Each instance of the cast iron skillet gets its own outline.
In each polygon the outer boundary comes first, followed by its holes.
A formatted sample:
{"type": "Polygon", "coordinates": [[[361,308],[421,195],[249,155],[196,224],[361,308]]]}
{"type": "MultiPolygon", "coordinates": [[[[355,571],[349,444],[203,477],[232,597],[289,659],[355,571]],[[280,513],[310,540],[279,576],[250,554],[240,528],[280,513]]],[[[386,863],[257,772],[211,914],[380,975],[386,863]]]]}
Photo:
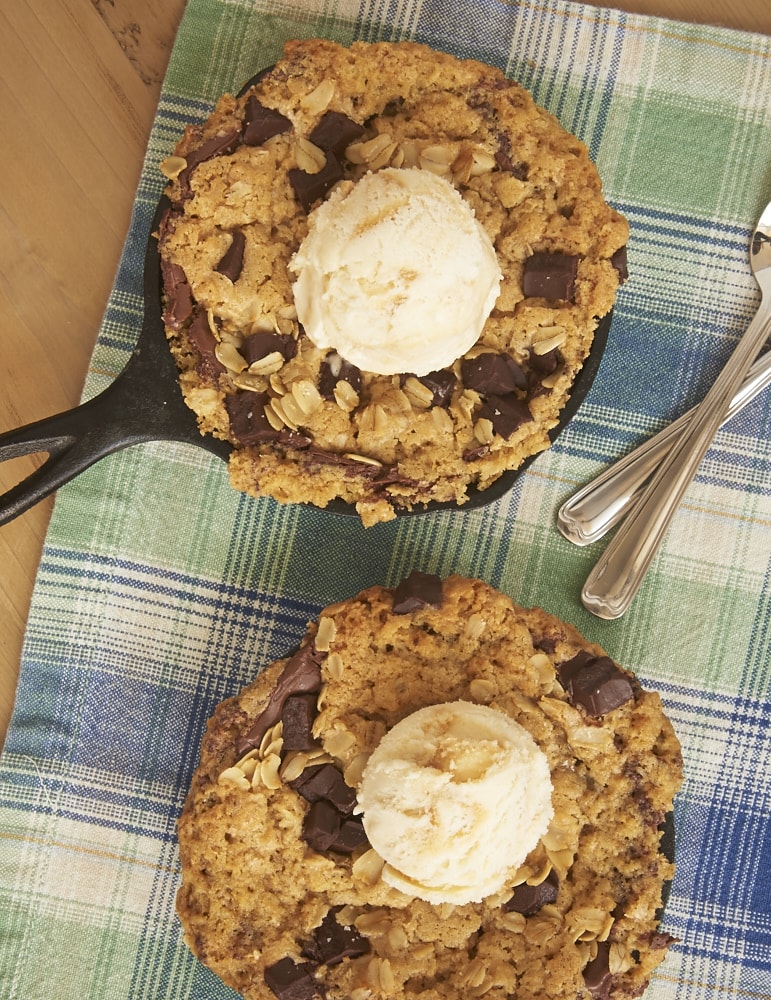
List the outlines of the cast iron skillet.
{"type": "MultiPolygon", "coordinates": [[[[0,461],[37,453],[48,453],[48,458],[35,472],[0,496],[0,526],[23,513],[103,457],[133,445],[154,440],[178,441],[199,446],[226,461],[233,447],[228,443],[199,433],[194,414],[184,403],[178,383],[178,372],[168,346],[161,316],[160,254],[156,234],[161,218],[169,203],[165,195],[160,200],[150,228],[144,263],[144,314],[142,328],[135,349],[121,373],[102,393],[77,407],[0,435],[0,461]]],[[[612,317],[609,313],[599,324],[589,356],[574,382],[573,391],[558,423],[549,434],[552,443],[578,409],[594,381],[608,337],[612,317]]],[[[399,510],[401,516],[443,509],[468,510],[487,505],[507,493],[520,473],[538,456],[531,456],[517,469],[505,473],[483,492],[470,486],[468,500],[462,507],[453,501],[441,502],[433,501],[410,510],[399,510]]],[[[354,505],[335,499],[324,509],[337,514],[359,517],[354,505]]],[[[270,71],[270,67],[253,76],[240,90],[241,95],[270,71]]]]}

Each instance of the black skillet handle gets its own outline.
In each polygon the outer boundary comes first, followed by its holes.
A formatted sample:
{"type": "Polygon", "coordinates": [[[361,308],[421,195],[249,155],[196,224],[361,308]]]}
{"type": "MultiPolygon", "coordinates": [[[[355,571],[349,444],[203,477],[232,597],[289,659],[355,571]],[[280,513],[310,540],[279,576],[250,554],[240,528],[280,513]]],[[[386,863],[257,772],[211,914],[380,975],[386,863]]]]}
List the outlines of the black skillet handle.
{"type": "Polygon", "coordinates": [[[49,457],[38,469],[0,497],[0,525],[4,524],[27,510],[76,476],[102,457],[122,446],[110,435],[110,425],[104,423],[104,415],[96,398],[90,403],[5,433],[0,436],[0,462],[25,455],[47,452],[49,457]]]}
{"type": "MultiPolygon", "coordinates": [[[[196,444],[226,461],[232,448],[228,443],[200,435],[191,411],[184,404],[177,382],[178,374],[166,342],[160,311],[160,260],[155,232],[170,202],[162,195],[151,225],[144,263],[144,296],[145,312],[142,331],[135,350],[125,368],[108,388],[88,402],[72,409],[0,435],[0,462],[29,454],[48,453],[48,458],[36,471],[0,496],[0,526],[23,513],[103,457],[134,444],[154,440],[173,440],[196,444]]],[[[269,66],[249,79],[238,93],[243,94],[273,68],[269,66]]]]}
{"type": "Polygon", "coordinates": [[[122,372],[103,392],[80,406],[0,435],[0,461],[37,453],[48,453],[48,458],[35,472],[0,496],[0,526],[33,506],[103,457],[135,444],[155,440],[173,440],[196,444],[226,460],[232,447],[225,442],[200,435],[193,415],[182,400],[176,366],[169,350],[162,324],[160,300],[160,267],[157,240],[153,234],[165,205],[162,199],[152,226],[145,257],[144,288],[145,311],[142,329],[136,347],[122,372]]]}

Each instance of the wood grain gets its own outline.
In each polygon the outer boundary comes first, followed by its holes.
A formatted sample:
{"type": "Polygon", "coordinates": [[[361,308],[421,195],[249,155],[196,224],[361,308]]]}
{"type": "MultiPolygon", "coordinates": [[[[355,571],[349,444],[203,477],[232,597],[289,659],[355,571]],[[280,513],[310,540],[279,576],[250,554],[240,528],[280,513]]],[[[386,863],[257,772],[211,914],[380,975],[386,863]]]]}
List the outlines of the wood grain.
{"type": "MultiPolygon", "coordinates": [[[[107,300],[129,222],[134,195],[168,57],[186,0],[15,0],[0,9],[3,55],[0,61],[0,130],[5,142],[0,187],[0,433],[77,405],[101,317],[107,300]]],[[[0,529],[0,743],[4,738],[12,706],[29,602],[52,503],[49,499],[0,529]]],[[[617,6],[629,11],[771,33],[771,4],[766,0],[630,0],[617,6]]],[[[6,491],[35,468],[40,459],[29,456],[0,464],[0,490],[6,491]]]]}
{"type": "MultiPolygon", "coordinates": [[[[0,432],[76,406],[129,223],[134,195],[168,57],[185,0],[138,0],[117,5],[103,0],[16,0],[0,9],[3,57],[0,61],[0,128],[5,140],[4,163],[0,178],[0,432]]],[[[4,739],[12,705],[29,602],[52,503],[49,499],[0,529],[0,740],[4,739]]],[[[5,491],[30,473],[41,460],[29,457],[0,464],[0,490],[5,491]]]]}

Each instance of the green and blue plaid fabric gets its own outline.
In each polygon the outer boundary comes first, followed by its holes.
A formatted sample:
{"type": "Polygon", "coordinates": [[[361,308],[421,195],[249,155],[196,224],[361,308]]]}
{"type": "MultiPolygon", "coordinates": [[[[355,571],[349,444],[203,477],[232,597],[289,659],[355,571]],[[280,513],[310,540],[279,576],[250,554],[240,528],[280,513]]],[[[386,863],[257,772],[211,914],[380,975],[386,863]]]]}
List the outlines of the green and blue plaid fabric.
{"type": "Polygon", "coordinates": [[[137,446],[104,460],[60,491],[42,559],[28,625],[17,704],[0,767],[0,996],[21,1000],[233,997],[185,948],[173,909],[179,874],[175,828],[206,720],[216,703],[247,682],[265,663],[289,650],[321,607],[373,583],[395,584],[409,569],[480,576],[524,605],[537,604],[571,622],[661,693],[684,747],[686,778],[676,806],[678,868],[663,927],[679,939],[650,985],[649,1000],[771,998],[771,400],[760,398],[720,431],[631,610],[618,622],[602,622],[583,611],[578,592],[603,543],[577,550],[559,535],[553,523],[559,503],[608,463],[702,398],[760,301],[748,264],[748,235],[771,193],[771,38],[630,15],[552,0],[311,0],[290,4],[258,0],[189,0],[164,85],[122,261],[92,361],[86,395],[103,389],[126,362],[141,327],[143,250],[163,179],[157,168],[187,122],[203,120],[218,97],[276,59],[288,38],[319,35],[342,41],[410,38],[497,65],[521,82],[589,146],[603,176],[607,197],[631,220],[630,281],[620,292],[608,347],[593,390],[555,447],[536,461],[506,496],[483,509],[410,518],[366,530],[354,519],[242,497],[229,489],[224,464],[201,449],[166,443],[137,446]]]}

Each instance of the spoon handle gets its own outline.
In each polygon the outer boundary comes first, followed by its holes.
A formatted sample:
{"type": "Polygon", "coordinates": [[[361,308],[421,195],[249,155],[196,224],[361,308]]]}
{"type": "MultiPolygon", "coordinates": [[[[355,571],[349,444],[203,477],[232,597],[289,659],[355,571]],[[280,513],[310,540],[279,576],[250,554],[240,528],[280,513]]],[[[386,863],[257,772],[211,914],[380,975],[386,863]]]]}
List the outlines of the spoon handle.
{"type": "MultiPolygon", "coordinates": [[[[675,438],[683,431],[695,413],[695,406],[616,462],[571,496],[560,508],[557,515],[557,527],[565,538],[579,546],[585,546],[604,536],[626,513],[639,494],[642,487],[663,459],[675,438]]],[[[754,363],[733,399],[723,422],[728,421],[771,384],[771,349],[754,363]]]]}
{"type": "Polygon", "coordinates": [[[685,493],[753,360],[771,331],[771,297],[765,296],[760,308],[715,382],[651,480],[638,504],[618,530],[587,579],[581,594],[583,605],[598,617],[611,620],[621,617],[630,605],[659,547],[670,522],[685,493]]]}

